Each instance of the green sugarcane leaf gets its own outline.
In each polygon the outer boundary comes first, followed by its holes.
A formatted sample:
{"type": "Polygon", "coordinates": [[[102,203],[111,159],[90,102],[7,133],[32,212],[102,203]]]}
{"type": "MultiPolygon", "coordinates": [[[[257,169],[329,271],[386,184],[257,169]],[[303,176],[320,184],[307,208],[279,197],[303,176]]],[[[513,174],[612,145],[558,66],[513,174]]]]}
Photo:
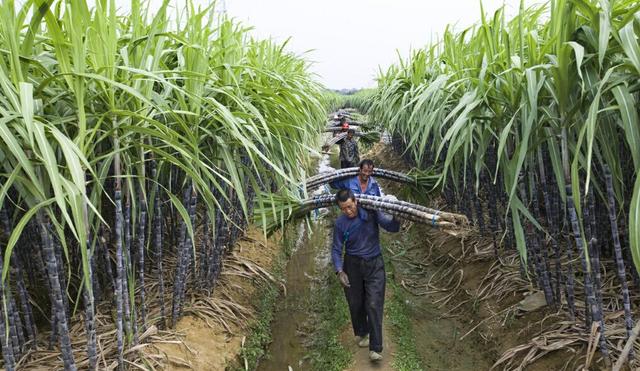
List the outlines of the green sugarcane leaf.
{"type": "Polygon", "coordinates": [[[636,181],[635,181],[633,194],[630,205],[629,214],[629,235],[630,245],[633,261],[636,269],[640,274],[640,177],[637,177],[636,181]]]}
{"type": "Polygon", "coordinates": [[[524,231],[521,224],[517,209],[513,209],[511,214],[512,218],[512,223],[515,237],[516,241],[516,245],[520,259],[521,259],[522,265],[526,273],[528,274],[528,270],[527,259],[528,261],[527,252],[524,231]]]}
{"type": "Polygon", "coordinates": [[[618,85],[612,89],[612,91],[617,102],[621,117],[626,139],[630,150],[636,170],[640,168],[640,122],[638,118],[638,114],[634,99],[625,85],[618,85]]]}
{"type": "Polygon", "coordinates": [[[9,190],[18,176],[18,175],[21,171],[21,166],[17,165],[11,172],[4,182],[4,183],[0,189],[0,205],[4,205],[4,199],[6,196],[9,190]]]}
{"type": "Polygon", "coordinates": [[[610,9],[610,5],[608,0],[599,0],[600,6],[599,18],[598,51],[598,61],[600,69],[603,69],[603,64],[606,54],[608,47],[611,29],[610,9]]]}
{"type": "Polygon", "coordinates": [[[634,22],[630,21],[619,31],[620,41],[624,51],[631,63],[635,68],[640,75],[640,46],[634,31],[634,22]]]}
{"type": "Polygon", "coordinates": [[[190,217],[187,210],[179,199],[174,195],[168,192],[166,194],[169,196],[172,203],[177,210],[186,226],[190,239],[192,243],[192,247],[195,254],[195,240],[194,235],[195,237],[193,226],[191,222],[190,217]]]}

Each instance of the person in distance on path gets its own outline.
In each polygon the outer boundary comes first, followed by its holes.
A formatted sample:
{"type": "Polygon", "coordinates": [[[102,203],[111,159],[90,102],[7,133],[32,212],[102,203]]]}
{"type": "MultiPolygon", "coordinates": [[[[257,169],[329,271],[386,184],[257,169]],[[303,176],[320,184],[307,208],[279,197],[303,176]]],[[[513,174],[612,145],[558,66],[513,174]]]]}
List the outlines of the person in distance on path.
{"type": "Polygon", "coordinates": [[[354,138],[355,130],[353,129],[348,129],[346,137],[338,142],[340,149],[339,159],[340,159],[341,168],[356,167],[360,160],[359,157],[358,145],[354,138]]]}
{"type": "Polygon", "coordinates": [[[378,361],[382,359],[382,325],[386,278],[379,238],[379,226],[390,232],[399,232],[400,224],[393,217],[382,212],[364,209],[358,206],[354,193],[347,188],[336,192],[335,201],[343,213],[335,222],[331,255],[336,274],[344,290],[349,309],[353,330],[359,347],[369,347],[369,358],[373,361],[378,361]]]}

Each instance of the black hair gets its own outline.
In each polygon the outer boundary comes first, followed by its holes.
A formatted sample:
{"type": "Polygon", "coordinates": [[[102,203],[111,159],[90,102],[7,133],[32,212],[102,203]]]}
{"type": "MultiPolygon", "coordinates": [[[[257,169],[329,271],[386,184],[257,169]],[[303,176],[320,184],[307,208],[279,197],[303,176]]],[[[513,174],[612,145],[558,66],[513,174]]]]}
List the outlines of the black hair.
{"type": "Polygon", "coordinates": [[[340,123],[343,123],[347,121],[347,118],[345,116],[341,116],[343,117],[340,117],[340,123]]]}
{"type": "Polygon", "coordinates": [[[336,204],[340,203],[345,202],[350,199],[355,202],[355,196],[353,192],[349,189],[343,189],[339,191],[338,191],[335,196],[335,200],[336,204]]]}
{"type": "Polygon", "coordinates": [[[370,159],[363,159],[359,164],[359,168],[362,169],[365,165],[367,166],[374,167],[374,162],[370,159]]]}

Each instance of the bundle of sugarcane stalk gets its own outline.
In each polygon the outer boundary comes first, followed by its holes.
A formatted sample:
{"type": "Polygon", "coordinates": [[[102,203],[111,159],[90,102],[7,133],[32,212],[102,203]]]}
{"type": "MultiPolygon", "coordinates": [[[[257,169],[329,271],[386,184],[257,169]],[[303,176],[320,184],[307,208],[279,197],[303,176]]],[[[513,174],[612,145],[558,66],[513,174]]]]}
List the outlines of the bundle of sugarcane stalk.
{"type": "MultiPolygon", "coordinates": [[[[339,120],[331,120],[327,122],[328,127],[339,127],[340,125],[339,120]]],[[[349,126],[364,126],[367,124],[356,121],[348,121],[349,126]]]]}
{"type": "MultiPolygon", "coordinates": [[[[341,124],[340,123],[336,121],[337,122],[329,122],[325,129],[328,130],[342,130],[341,124]]],[[[349,128],[360,129],[363,125],[359,123],[348,122],[349,128]]]]}
{"type": "MultiPolygon", "coordinates": [[[[324,184],[333,182],[352,177],[357,175],[359,171],[359,167],[351,167],[338,170],[318,174],[307,179],[306,184],[306,190],[312,190],[324,184]]],[[[378,168],[374,168],[372,176],[397,182],[415,185],[417,184],[415,177],[399,172],[378,168]]]]}
{"type": "MultiPolygon", "coordinates": [[[[388,197],[384,197],[365,195],[360,194],[355,196],[359,205],[366,209],[371,210],[380,211],[398,218],[419,223],[427,224],[433,227],[439,228],[451,233],[458,233],[467,229],[469,224],[467,219],[464,215],[445,212],[388,197]]],[[[301,201],[293,206],[285,208],[277,208],[281,211],[281,215],[277,216],[268,222],[264,217],[266,232],[271,233],[285,224],[298,218],[303,217],[313,210],[323,208],[329,207],[335,204],[335,199],[333,194],[312,197],[301,201]],[[288,215],[284,215],[283,211],[288,211],[288,215]]],[[[276,207],[272,206],[271,209],[275,211],[276,207]]]]}
{"type": "MultiPolygon", "coordinates": [[[[369,144],[377,142],[380,140],[380,133],[376,131],[365,132],[359,131],[354,132],[354,136],[362,138],[360,140],[369,144]]],[[[329,147],[337,143],[346,137],[347,133],[341,133],[333,137],[324,144],[323,147],[329,147]]]]}
{"type": "MultiPolygon", "coordinates": [[[[326,142],[323,147],[329,147],[335,144],[341,140],[347,137],[347,133],[345,132],[337,135],[333,137],[326,142]]],[[[354,134],[354,136],[359,137],[363,135],[361,132],[357,131],[354,134]]]]}
{"type": "MultiPolygon", "coordinates": [[[[324,130],[325,133],[328,133],[339,132],[343,130],[345,130],[340,126],[336,126],[334,127],[326,127],[324,130]]],[[[360,131],[357,131],[357,129],[349,127],[352,129],[356,130],[356,133],[360,133],[360,131]]]]}

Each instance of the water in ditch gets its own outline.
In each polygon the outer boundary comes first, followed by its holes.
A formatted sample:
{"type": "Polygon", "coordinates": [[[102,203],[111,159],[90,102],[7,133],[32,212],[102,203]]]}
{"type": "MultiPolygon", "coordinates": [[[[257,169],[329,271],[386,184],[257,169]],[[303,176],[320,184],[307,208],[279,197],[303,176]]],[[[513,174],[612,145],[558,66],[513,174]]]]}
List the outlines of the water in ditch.
{"type": "MultiPolygon", "coordinates": [[[[328,209],[321,209],[313,212],[311,220],[301,222],[298,227],[296,244],[287,267],[285,276],[286,282],[286,293],[278,304],[272,325],[272,342],[269,347],[267,357],[260,362],[257,369],[263,371],[299,370],[306,366],[305,354],[307,349],[304,344],[308,339],[308,332],[302,327],[307,323],[309,310],[309,303],[314,285],[318,282],[317,277],[323,273],[328,268],[330,257],[330,248],[329,243],[332,224],[331,216],[327,218],[328,209]]],[[[330,158],[325,155],[318,164],[318,172],[329,171],[330,158]]],[[[315,192],[316,194],[325,191],[321,189],[315,192]]]]}

